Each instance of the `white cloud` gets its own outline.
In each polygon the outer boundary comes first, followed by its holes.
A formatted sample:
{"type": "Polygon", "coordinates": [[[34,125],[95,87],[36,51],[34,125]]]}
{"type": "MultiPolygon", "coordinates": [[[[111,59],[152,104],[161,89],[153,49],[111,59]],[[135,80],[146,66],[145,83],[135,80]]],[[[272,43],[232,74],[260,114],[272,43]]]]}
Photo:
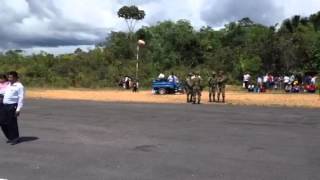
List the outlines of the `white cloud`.
{"type": "Polygon", "coordinates": [[[40,48],[71,46],[84,45],[91,45],[104,39],[110,30],[117,31],[127,29],[123,19],[117,18],[117,12],[120,7],[124,5],[135,4],[146,11],[146,18],[138,24],[138,27],[142,25],[152,25],[159,21],[168,20],[188,19],[196,28],[207,25],[219,27],[224,23],[242,18],[248,16],[260,23],[269,24],[273,24],[282,20],[295,14],[309,15],[320,10],[320,5],[319,0],[306,0],[302,1],[298,0],[224,0],[156,0],[1,0],[0,3],[0,49],[15,48],[31,48],[35,47],[40,48]]]}
{"type": "Polygon", "coordinates": [[[0,17],[1,23],[7,23],[18,22],[22,20],[25,16],[28,16],[29,12],[29,8],[27,3],[23,0],[14,0],[10,1],[6,0],[4,1],[0,1],[0,17]]]}
{"type": "Polygon", "coordinates": [[[318,0],[278,0],[274,0],[274,3],[278,5],[279,6],[283,7],[284,12],[285,16],[284,18],[286,18],[290,17],[294,15],[298,15],[309,16],[309,15],[317,12],[320,11],[320,1],[318,0]]]}
{"type": "Polygon", "coordinates": [[[67,46],[49,47],[39,47],[25,48],[24,50],[27,55],[35,54],[43,52],[46,52],[52,54],[64,54],[68,53],[73,52],[78,48],[82,49],[84,51],[88,51],[94,49],[94,45],[78,45],[74,46],[67,46]]]}
{"type": "Polygon", "coordinates": [[[222,1],[218,0],[205,0],[207,5],[202,12],[202,17],[209,25],[216,26],[221,26],[231,21],[236,21],[241,19],[245,17],[248,17],[257,23],[261,23],[266,25],[270,25],[275,23],[279,21],[284,15],[282,7],[278,6],[270,0],[258,0],[260,1],[252,0],[244,0],[240,1],[232,0],[226,0],[222,1]]]}

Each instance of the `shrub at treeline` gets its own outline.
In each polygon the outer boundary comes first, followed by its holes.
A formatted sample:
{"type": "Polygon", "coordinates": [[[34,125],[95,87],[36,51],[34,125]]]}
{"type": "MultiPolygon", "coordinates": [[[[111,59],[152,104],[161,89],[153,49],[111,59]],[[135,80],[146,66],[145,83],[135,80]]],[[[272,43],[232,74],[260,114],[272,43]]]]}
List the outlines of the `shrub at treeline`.
{"type": "Polygon", "coordinates": [[[133,36],[123,32],[111,32],[105,42],[97,45],[95,49],[85,52],[78,48],[73,54],[55,56],[47,53],[42,53],[29,56],[22,55],[21,51],[13,50],[0,54],[0,72],[6,72],[10,70],[17,70],[22,76],[24,83],[30,86],[43,87],[83,87],[88,88],[115,87],[120,77],[126,75],[135,77],[136,47],[137,38],[146,40],[146,46],[140,50],[140,61],[139,81],[143,86],[148,87],[153,79],[161,72],[168,74],[172,72],[183,78],[189,71],[199,71],[205,79],[212,70],[224,70],[228,75],[231,83],[239,83],[244,72],[250,72],[254,77],[268,72],[277,74],[292,73],[302,73],[308,71],[319,71],[320,67],[320,12],[306,18],[295,16],[284,21],[279,27],[269,27],[254,23],[248,17],[237,22],[233,22],[227,25],[223,29],[215,30],[209,27],[204,27],[199,30],[195,30],[188,21],[182,20],[175,22],[167,21],[161,22],[154,26],[140,28],[133,36]]]}

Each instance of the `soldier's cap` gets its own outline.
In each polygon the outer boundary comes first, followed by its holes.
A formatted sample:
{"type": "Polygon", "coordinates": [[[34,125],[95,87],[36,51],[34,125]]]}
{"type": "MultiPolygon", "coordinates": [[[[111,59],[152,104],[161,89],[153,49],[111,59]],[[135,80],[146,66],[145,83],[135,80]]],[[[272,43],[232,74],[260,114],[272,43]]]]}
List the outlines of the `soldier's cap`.
{"type": "Polygon", "coordinates": [[[197,75],[200,75],[200,72],[196,72],[193,74],[197,75]]]}
{"type": "Polygon", "coordinates": [[[188,75],[189,76],[193,76],[193,73],[189,72],[188,75]]]}

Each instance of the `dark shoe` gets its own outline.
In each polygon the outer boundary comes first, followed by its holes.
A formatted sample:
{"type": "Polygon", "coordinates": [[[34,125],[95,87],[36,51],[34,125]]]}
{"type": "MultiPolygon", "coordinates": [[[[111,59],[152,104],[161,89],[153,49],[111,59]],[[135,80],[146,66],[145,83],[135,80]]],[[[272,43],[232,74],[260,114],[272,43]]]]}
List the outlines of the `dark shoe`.
{"type": "Polygon", "coordinates": [[[15,145],[20,143],[20,138],[17,138],[15,139],[11,141],[10,140],[11,145],[15,145]]]}

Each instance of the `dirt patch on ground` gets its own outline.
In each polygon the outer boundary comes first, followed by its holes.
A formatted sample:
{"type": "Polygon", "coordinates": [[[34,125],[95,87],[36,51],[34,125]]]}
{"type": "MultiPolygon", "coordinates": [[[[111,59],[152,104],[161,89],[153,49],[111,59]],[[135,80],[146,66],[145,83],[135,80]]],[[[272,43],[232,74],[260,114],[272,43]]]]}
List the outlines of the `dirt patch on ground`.
{"type": "MultiPolygon", "coordinates": [[[[27,91],[27,97],[30,98],[58,99],[73,100],[90,100],[95,101],[118,102],[130,102],[153,103],[174,103],[178,104],[187,102],[186,101],[185,95],[154,95],[149,91],[141,91],[137,93],[132,93],[131,91],[113,90],[45,90],[33,89],[27,91]]],[[[226,98],[227,104],[238,105],[248,105],[271,106],[280,106],[301,107],[320,108],[320,96],[316,94],[273,94],[269,93],[263,94],[250,94],[245,92],[237,91],[228,91],[226,95],[227,99],[226,98]]],[[[202,100],[203,104],[208,104],[208,92],[203,92],[202,100]]]]}

